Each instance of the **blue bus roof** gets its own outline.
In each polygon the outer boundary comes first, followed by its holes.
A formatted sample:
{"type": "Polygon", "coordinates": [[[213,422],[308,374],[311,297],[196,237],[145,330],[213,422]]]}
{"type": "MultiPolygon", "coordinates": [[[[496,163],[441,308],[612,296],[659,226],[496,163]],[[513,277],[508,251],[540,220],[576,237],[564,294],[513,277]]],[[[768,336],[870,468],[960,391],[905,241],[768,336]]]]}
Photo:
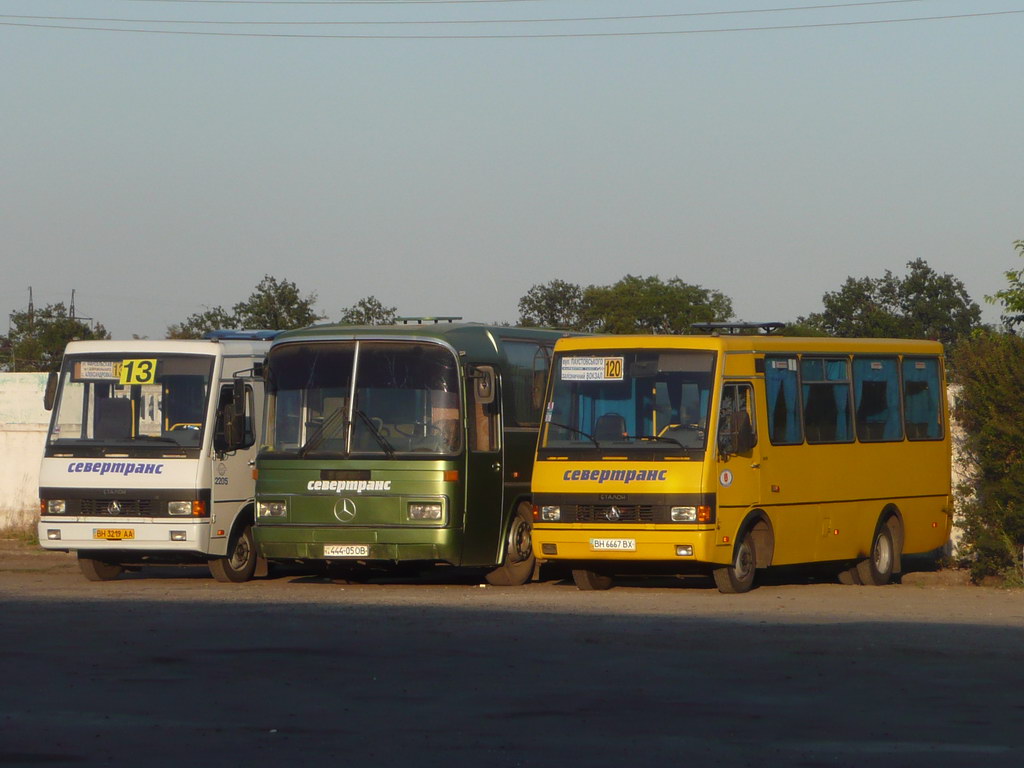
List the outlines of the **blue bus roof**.
{"type": "Polygon", "coordinates": [[[236,329],[220,329],[208,331],[203,337],[204,339],[215,340],[260,340],[269,341],[274,339],[281,331],[277,330],[263,329],[255,329],[251,330],[245,329],[240,330],[236,329]]]}

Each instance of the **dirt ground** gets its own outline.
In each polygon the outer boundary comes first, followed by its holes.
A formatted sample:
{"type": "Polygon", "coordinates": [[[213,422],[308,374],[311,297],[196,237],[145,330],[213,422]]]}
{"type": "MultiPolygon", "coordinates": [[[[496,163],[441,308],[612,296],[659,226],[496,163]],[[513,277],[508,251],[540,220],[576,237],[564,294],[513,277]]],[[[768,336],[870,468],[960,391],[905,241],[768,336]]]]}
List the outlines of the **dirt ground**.
{"type": "Polygon", "coordinates": [[[793,765],[798,766],[1018,766],[1024,745],[1024,592],[969,585],[958,571],[910,571],[898,586],[845,587],[803,572],[780,572],[746,595],[720,595],[707,580],[629,579],[607,592],[580,593],[571,583],[542,569],[542,580],[520,588],[483,587],[471,576],[441,572],[423,581],[383,579],[361,584],[338,583],[314,574],[277,570],[270,578],[237,585],[214,582],[203,567],[142,569],[111,582],[91,583],[80,577],[74,557],[7,541],[0,548],[0,765],[248,765],[332,763],[431,766],[793,765]]]}

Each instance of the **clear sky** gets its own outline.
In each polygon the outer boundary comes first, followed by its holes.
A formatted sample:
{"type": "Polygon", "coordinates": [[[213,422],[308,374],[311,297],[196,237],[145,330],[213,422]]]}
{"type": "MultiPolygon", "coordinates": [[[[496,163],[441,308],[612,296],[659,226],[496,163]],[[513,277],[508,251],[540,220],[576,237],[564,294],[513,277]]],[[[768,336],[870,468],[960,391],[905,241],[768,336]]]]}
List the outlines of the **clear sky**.
{"type": "Polygon", "coordinates": [[[515,321],[518,301],[532,285],[560,279],[584,285],[613,283],[627,274],[680,278],[730,295],[739,320],[789,320],[821,309],[821,297],[851,277],[901,275],[912,258],[960,278],[992,323],[999,315],[983,298],[1006,285],[1003,272],[1024,266],[1011,244],[1024,236],[1024,0],[922,0],[870,3],[787,0],[502,0],[486,2],[202,2],[179,0],[0,0],[0,309],[25,309],[31,285],[36,306],[75,298],[77,313],[100,320],[116,338],[163,336],[167,326],[209,306],[243,301],[265,274],[293,281],[331,318],[369,294],[409,315],[458,315],[478,321],[515,321]],[[57,29],[44,26],[150,30],[139,32],[57,29]]]}

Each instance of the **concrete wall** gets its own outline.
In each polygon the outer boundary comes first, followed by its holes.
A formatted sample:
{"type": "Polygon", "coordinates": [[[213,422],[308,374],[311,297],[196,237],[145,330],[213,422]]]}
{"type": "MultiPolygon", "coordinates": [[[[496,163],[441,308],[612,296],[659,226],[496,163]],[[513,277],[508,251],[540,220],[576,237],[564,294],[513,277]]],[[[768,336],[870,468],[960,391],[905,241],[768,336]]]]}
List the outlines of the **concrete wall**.
{"type": "Polygon", "coordinates": [[[47,373],[0,373],[0,530],[33,522],[38,512],[38,474],[50,414],[42,407],[47,373]]]}

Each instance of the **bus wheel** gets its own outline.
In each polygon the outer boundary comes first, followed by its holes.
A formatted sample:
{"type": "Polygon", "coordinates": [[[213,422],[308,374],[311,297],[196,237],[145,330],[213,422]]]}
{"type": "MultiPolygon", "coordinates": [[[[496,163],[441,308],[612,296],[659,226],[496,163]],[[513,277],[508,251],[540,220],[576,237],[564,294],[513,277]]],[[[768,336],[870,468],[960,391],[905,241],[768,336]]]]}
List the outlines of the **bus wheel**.
{"type": "Polygon", "coordinates": [[[532,513],[530,504],[520,503],[510,525],[503,565],[486,574],[486,581],[493,586],[519,586],[529,581],[534,571],[535,559],[532,548],[532,513]]]}
{"type": "Polygon", "coordinates": [[[120,564],[108,562],[84,556],[79,551],[78,556],[78,563],[82,574],[90,581],[104,581],[116,579],[122,573],[124,569],[120,564]]]}
{"type": "Polygon", "coordinates": [[[855,565],[841,570],[838,574],[838,580],[841,584],[850,586],[861,585],[862,583],[857,566],[855,565]]]}
{"type": "Polygon", "coordinates": [[[573,581],[579,590],[585,591],[606,590],[612,587],[613,581],[612,576],[600,574],[594,571],[582,569],[572,569],[572,575],[573,581]]]}
{"type": "Polygon", "coordinates": [[[887,524],[883,524],[876,532],[869,557],[857,564],[856,569],[862,583],[866,585],[881,586],[888,584],[892,580],[895,558],[895,550],[891,530],[887,524]]]}
{"type": "Polygon", "coordinates": [[[234,538],[229,547],[229,554],[225,557],[214,558],[208,561],[208,567],[216,581],[238,583],[250,580],[255,572],[257,564],[257,554],[254,542],[251,525],[245,525],[234,538]]]}
{"type": "Polygon", "coordinates": [[[727,566],[715,568],[713,572],[714,581],[720,592],[730,594],[747,592],[752,588],[756,569],[756,557],[755,548],[752,536],[747,531],[736,547],[733,564],[727,566]]]}

